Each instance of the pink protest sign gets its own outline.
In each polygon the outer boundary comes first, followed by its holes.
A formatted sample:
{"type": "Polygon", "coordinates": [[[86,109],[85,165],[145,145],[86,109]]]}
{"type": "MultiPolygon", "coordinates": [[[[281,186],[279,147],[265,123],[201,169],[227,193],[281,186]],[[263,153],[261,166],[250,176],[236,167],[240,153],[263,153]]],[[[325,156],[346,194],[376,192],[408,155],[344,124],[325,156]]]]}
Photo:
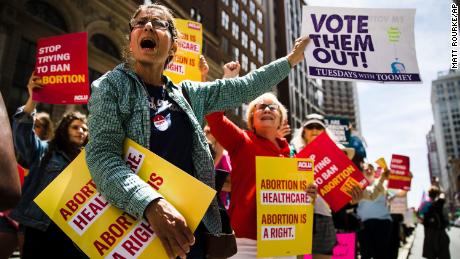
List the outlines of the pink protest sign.
{"type": "Polygon", "coordinates": [[[338,211],[351,200],[351,189],[355,186],[360,186],[362,190],[369,184],[357,167],[348,158],[343,151],[342,152],[324,131],[319,136],[296,155],[296,157],[303,158],[310,158],[314,160],[314,172],[315,182],[318,186],[318,193],[329,205],[333,211],[338,211]]]}
{"type": "Polygon", "coordinates": [[[46,103],[57,104],[83,104],[87,103],[89,95],[88,66],[87,32],[81,32],[39,39],[37,43],[36,68],[35,71],[36,75],[40,76],[44,88],[34,90],[33,96],[33,100],[46,103]]]}
{"type": "Polygon", "coordinates": [[[355,258],[355,254],[356,234],[354,233],[339,233],[335,236],[337,236],[337,242],[338,244],[334,247],[332,259],[353,259],[355,258]]]}
{"type": "Polygon", "coordinates": [[[412,178],[410,172],[410,158],[406,156],[401,155],[393,154],[390,166],[391,170],[389,177],[388,188],[406,190],[406,191],[410,190],[411,180],[412,178]]]}
{"type": "MultiPolygon", "coordinates": [[[[336,233],[337,240],[337,244],[335,247],[334,246],[332,259],[353,259],[355,258],[356,238],[356,234],[354,233],[338,233],[337,235],[336,233]]],[[[312,259],[312,255],[308,254],[309,255],[304,255],[304,259],[312,259]]]]}

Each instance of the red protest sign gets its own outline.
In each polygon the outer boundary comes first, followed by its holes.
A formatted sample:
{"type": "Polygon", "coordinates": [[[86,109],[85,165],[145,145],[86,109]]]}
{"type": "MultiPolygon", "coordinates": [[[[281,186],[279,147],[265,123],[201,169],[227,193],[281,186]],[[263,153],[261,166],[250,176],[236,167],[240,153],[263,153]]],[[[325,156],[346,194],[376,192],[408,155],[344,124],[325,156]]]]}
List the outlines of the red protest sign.
{"type": "Polygon", "coordinates": [[[393,154],[390,166],[391,171],[389,177],[388,188],[406,190],[406,191],[410,190],[411,180],[412,178],[410,172],[410,158],[406,156],[401,155],[393,154]]]}
{"type": "Polygon", "coordinates": [[[351,200],[351,189],[357,185],[364,189],[368,184],[367,180],[363,176],[363,175],[348,157],[337,146],[324,131],[319,136],[296,155],[296,157],[303,158],[310,158],[314,160],[314,172],[315,182],[318,186],[318,193],[329,205],[333,211],[338,211],[351,200]]]}
{"type": "Polygon", "coordinates": [[[33,100],[46,103],[57,104],[83,104],[87,103],[89,95],[88,66],[87,35],[86,31],[80,33],[76,33],[39,39],[37,43],[36,68],[35,71],[36,75],[40,76],[44,88],[34,90],[33,96],[33,100]]]}

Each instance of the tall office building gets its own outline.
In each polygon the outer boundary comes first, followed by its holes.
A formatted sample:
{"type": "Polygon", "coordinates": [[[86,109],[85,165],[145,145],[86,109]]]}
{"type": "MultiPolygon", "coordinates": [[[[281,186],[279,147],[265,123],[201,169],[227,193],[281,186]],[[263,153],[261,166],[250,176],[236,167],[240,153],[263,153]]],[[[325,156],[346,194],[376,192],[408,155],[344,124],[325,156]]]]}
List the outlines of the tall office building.
{"type": "Polygon", "coordinates": [[[429,170],[430,177],[431,178],[433,183],[433,179],[441,179],[441,171],[439,159],[439,156],[436,142],[434,125],[433,124],[430,130],[426,136],[427,146],[428,153],[427,154],[429,170]]]}
{"type": "MultiPolygon", "coordinates": [[[[291,72],[288,78],[281,82],[278,86],[277,90],[279,100],[286,106],[289,111],[290,122],[290,126],[294,128],[300,127],[307,114],[312,113],[316,113],[325,114],[322,107],[323,101],[323,97],[321,81],[307,78],[307,69],[306,62],[300,62],[291,72]]],[[[301,18],[302,6],[307,4],[305,0],[277,0],[273,2],[272,9],[268,11],[273,13],[273,17],[274,39],[276,43],[274,52],[277,58],[283,57],[292,50],[295,40],[300,37],[301,27],[301,18]]]]}
{"type": "Polygon", "coordinates": [[[460,174],[459,170],[460,158],[460,71],[456,70],[452,70],[438,73],[438,78],[432,82],[431,95],[431,99],[434,122],[434,129],[441,172],[441,185],[446,190],[449,195],[448,197],[452,199],[454,194],[457,190],[455,185],[457,176],[460,174]]]}
{"type": "Polygon", "coordinates": [[[361,128],[360,118],[359,113],[359,106],[356,82],[341,81],[329,80],[323,80],[324,98],[324,111],[326,115],[331,116],[336,116],[346,118],[351,122],[355,130],[362,135],[361,128]]]}

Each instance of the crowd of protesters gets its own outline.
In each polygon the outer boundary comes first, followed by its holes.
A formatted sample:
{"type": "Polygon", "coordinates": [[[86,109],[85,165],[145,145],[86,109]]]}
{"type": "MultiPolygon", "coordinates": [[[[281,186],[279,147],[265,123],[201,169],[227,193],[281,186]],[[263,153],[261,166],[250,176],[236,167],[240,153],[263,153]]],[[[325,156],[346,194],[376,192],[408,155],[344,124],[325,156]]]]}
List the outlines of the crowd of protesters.
{"type": "MultiPolygon", "coordinates": [[[[86,258],[84,254],[32,200],[86,147],[86,160],[92,176],[99,190],[111,204],[138,218],[146,218],[171,258],[212,258],[216,250],[209,246],[209,241],[234,232],[236,249],[226,251],[223,256],[237,258],[255,258],[257,253],[255,156],[290,157],[311,143],[323,131],[334,137],[327,129],[323,115],[310,113],[289,144],[286,138],[291,131],[288,125],[288,112],[273,93],[265,93],[286,77],[294,67],[304,59],[303,53],[309,42],[308,38],[299,38],[288,55],[239,78],[240,64],[232,61],[223,66],[224,78],[206,83],[208,67],[205,59],[200,60],[203,82],[184,81],[177,85],[162,73],[173,58],[178,46],[178,33],[170,10],[159,4],[141,5],[131,18],[126,61],[93,82],[88,117],[78,112],[70,112],[63,115],[55,129],[47,113],[36,113],[36,101],[32,100],[33,90],[42,87],[41,78],[32,73],[28,83],[29,99],[14,115],[12,133],[1,95],[0,112],[0,165],[2,177],[0,186],[0,238],[0,258],[8,258],[14,249],[19,249],[23,258],[86,258]],[[213,200],[197,230],[193,234],[180,212],[127,167],[122,157],[122,146],[125,138],[130,138],[209,186],[218,189],[220,195],[213,200]],[[247,115],[247,129],[241,129],[224,115],[224,111],[238,106],[242,103],[249,103],[247,115]],[[20,178],[15,161],[28,170],[21,192],[20,178]],[[230,222],[224,222],[221,214],[229,212],[230,222]]],[[[340,211],[333,213],[325,200],[317,194],[317,186],[312,183],[304,190],[314,201],[314,212],[312,250],[313,259],[331,258],[337,242],[336,233],[350,232],[357,233],[360,258],[396,258],[401,239],[402,215],[391,215],[388,202],[392,198],[385,186],[389,170],[376,177],[374,166],[366,161],[364,147],[357,136],[352,137],[359,144],[356,149],[339,146],[364,174],[370,185],[362,191],[358,186],[351,191],[352,201],[340,211]]],[[[428,258],[448,258],[448,237],[445,231],[445,221],[427,223],[431,215],[442,215],[443,199],[438,191],[431,189],[430,200],[421,210],[420,215],[425,227],[424,255],[428,258]]]]}

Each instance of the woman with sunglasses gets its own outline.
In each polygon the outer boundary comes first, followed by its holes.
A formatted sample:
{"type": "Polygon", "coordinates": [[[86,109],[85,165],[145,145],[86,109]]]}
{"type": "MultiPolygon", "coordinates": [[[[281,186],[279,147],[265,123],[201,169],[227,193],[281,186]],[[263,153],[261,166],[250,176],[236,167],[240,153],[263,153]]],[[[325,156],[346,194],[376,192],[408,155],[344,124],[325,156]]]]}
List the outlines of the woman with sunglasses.
{"type": "MultiPolygon", "coordinates": [[[[315,201],[314,210],[313,242],[312,251],[313,259],[330,259],[332,256],[334,247],[337,243],[336,236],[336,231],[330,207],[320,195],[315,201]]],[[[302,127],[296,131],[294,138],[291,142],[296,151],[300,151],[313,141],[322,133],[326,131],[334,140],[333,134],[329,133],[326,128],[324,118],[322,115],[313,113],[306,116],[306,121],[302,127]]],[[[378,192],[373,192],[366,190],[362,190],[356,185],[351,192],[352,199],[351,203],[355,204],[363,199],[373,200],[378,196],[378,192]]],[[[342,145],[338,145],[347,155],[349,159],[352,159],[355,150],[347,149],[342,145]]]]}
{"type": "MultiPolygon", "coordinates": [[[[211,132],[215,137],[229,153],[232,160],[231,192],[232,193],[229,211],[232,226],[235,232],[237,239],[238,252],[233,258],[255,258],[257,251],[256,247],[257,233],[256,190],[256,168],[255,161],[256,156],[290,157],[290,148],[288,142],[284,139],[278,138],[278,130],[287,116],[287,112],[285,108],[272,93],[265,93],[257,98],[249,104],[247,115],[247,125],[249,130],[243,130],[226,118],[222,112],[217,112],[206,116],[211,132]]],[[[311,198],[316,198],[316,186],[312,183],[306,190],[311,198]]]]}
{"type": "Polygon", "coordinates": [[[184,81],[176,85],[167,77],[163,75],[164,70],[173,59],[178,46],[178,34],[171,11],[163,5],[157,4],[141,5],[134,13],[129,23],[130,31],[125,62],[92,83],[92,93],[89,103],[89,127],[91,138],[88,144],[86,160],[92,176],[99,190],[111,204],[138,218],[145,217],[161,241],[168,255],[172,258],[176,257],[205,258],[205,249],[200,235],[206,231],[216,235],[222,232],[222,226],[216,198],[210,205],[194,237],[181,214],[157,192],[130,170],[123,160],[122,151],[124,138],[130,138],[211,187],[214,186],[214,169],[212,157],[203,130],[205,114],[236,107],[257,97],[285,78],[293,67],[304,59],[303,54],[309,39],[305,37],[297,40],[290,54],[240,78],[230,79],[204,83],[184,81]]]}
{"type": "MultiPolygon", "coordinates": [[[[329,259],[332,255],[334,246],[336,245],[336,232],[330,208],[321,196],[319,195],[315,201],[314,210],[314,223],[312,253],[314,259],[329,259]]],[[[324,116],[314,113],[307,115],[306,119],[307,119],[302,128],[297,130],[293,139],[291,142],[297,152],[301,150],[314,140],[317,136],[327,130],[324,121],[324,116]]]]}

